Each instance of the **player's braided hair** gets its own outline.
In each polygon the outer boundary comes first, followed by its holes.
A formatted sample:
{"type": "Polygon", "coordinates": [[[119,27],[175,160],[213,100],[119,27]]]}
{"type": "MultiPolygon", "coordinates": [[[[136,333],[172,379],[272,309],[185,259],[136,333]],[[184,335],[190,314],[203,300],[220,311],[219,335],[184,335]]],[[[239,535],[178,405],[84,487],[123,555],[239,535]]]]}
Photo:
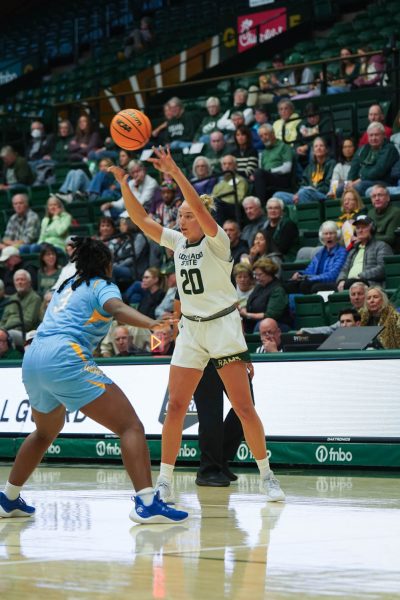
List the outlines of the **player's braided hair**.
{"type": "MultiPolygon", "coordinates": [[[[107,281],[107,283],[111,283],[111,279],[107,273],[108,268],[112,260],[112,255],[109,249],[103,242],[87,237],[73,237],[72,240],[74,249],[69,261],[76,263],[77,278],[71,286],[73,290],[77,289],[84,281],[89,287],[91,278],[99,277],[107,281]]],[[[59,294],[68,282],[75,277],[75,275],[65,280],[58,290],[59,294]]]]}

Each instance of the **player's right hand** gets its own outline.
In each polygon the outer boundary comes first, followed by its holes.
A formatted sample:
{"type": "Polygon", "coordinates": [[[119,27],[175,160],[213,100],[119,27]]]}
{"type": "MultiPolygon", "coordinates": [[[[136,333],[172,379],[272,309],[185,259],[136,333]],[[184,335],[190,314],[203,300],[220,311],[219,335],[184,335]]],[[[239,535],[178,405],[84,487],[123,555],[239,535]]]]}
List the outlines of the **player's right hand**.
{"type": "Polygon", "coordinates": [[[112,173],[117,181],[120,183],[124,182],[123,181],[128,179],[128,175],[125,170],[120,167],[114,165],[109,167],[108,167],[107,171],[112,173]]]}

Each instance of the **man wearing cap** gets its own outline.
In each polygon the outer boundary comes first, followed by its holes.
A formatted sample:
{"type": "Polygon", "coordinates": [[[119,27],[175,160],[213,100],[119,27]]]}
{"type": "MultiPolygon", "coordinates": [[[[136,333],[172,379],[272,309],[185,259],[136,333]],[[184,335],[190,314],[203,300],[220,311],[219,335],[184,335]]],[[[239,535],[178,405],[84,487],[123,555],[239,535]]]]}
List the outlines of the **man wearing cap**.
{"type": "MultiPolygon", "coordinates": [[[[18,269],[21,269],[23,262],[18,249],[13,246],[7,246],[1,251],[0,258],[0,277],[4,283],[6,295],[14,294],[16,291],[14,284],[14,275],[18,269]]],[[[37,283],[37,270],[33,265],[28,264],[23,268],[30,273],[32,283],[32,287],[36,289],[37,283]]]]}
{"type": "Polygon", "coordinates": [[[388,256],[393,254],[391,247],[383,241],[376,240],[374,236],[375,229],[375,225],[372,219],[368,215],[358,214],[354,220],[355,233],[357,241],[349,252],[345,263],[337,278],[337,288],[339,292],[349,288],[354,282],[360,280],[365,282],[369,285],[380,285],[384,286],[385,275],[384,268],[384,256],[388,256]]]}
{"type": "Polygon", "coordinates": [[[18,155],[11,146],[4,146],[0,152],[0,156],[2,160],[2,170],[0,173],[0,189],[12,189],[12,187],[19,184],[29,186],[34,182],[35,177],[26,159],[18,155]]]}
{"type": "Polygon", "coordinates": [[[29,208],[29,204],[28,195],[24,193],[18,193],[13,196],[12,202],[14,213],[9,219],[6,228],[3,239],[0,243],[0,250],[8,246],[18,247],[25,244],[33,244],[38,240],[40,232],[40,221],[39,217],[33,210],[29,208]]]}
{"type": "Polygon", "coordinates": [[[373,207],[368,212],[368,216],[374,221],[376,228],[375,239],[383,241],[390,245],[395,252],[399,243],[395,233],[396,229],[400,228],[400,208],[393,205],[390,201],[390,192],[384,184],[378,184],[372,187],[370,195],[373,207]]]}
{"type": "Polygon", "coordinates": [[[14,343],[18,346],[23,346],[22,324],[25,330],[31,330],[36,328],[40,322],[39,313],[40,315],[41,298],[32,288],[31,277],[29,272],[23,269],[19,269],[15,273],[13,278],[16,291],[9,299],[10,303],[6,306],[0,323],[0,327],[6,329],[13,339],[14,343]],[[22,309],[23,325],[21,322],[21,318],[18,303],[22,309]]]}

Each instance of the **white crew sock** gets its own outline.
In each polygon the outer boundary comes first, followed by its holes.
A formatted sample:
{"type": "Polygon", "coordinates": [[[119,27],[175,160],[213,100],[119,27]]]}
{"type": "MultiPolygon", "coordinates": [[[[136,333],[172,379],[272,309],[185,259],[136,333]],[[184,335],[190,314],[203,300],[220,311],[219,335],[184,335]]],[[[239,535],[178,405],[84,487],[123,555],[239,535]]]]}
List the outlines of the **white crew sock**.
{"type": "Polygon", "coordinates": [[[173,477],[174,465],[171,465],[166,463],[162,463],[161,462],[160,467],[159,479],[161,479],[168,482],[168,483],[172,483],[173,477]]]}
{"type": "Polygon", "coordinates": [[[17,499],[19,495],[22,488],[22,486],[15,486],[8,482],[7,480],[7,482],[4,489],[4,493],[7,497],[8,499],[12,501],[17,499]]]}
{"type": "Polygon", "coordinates": [[[151,487],[147,487],[137,492],[137,495],[142,501],[145,506],[150,506],[153,502],[155,493],[153,488],[151,487]]]}
{"type": "Polygon", "coordinates": [[[259,469],[261,479],[264,479],[268,474],[271,471],[268,458],[267,457],[265,458],[260,460],[256,460],[257,465],[259,469]]]}

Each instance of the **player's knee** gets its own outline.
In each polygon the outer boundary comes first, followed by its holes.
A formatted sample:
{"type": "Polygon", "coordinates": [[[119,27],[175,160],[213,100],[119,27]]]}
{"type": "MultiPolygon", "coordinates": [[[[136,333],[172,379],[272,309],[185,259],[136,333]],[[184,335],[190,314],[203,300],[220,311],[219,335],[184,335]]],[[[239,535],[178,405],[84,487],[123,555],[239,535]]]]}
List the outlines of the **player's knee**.
{"type": "Polygon", "coordinates": [[[188,403],[186,398],[184,398],[178,394],[171,394],[168,403],[168,412],[172,415],[178,415],[185,414],[187,410],[187,405],[188,403]]]}
{"type": "Polygon", "coordinates": [[[254,405],[250,404],[241,404],[243,403],[236,405],[235,404],[234,409],[235,411],[240,420],[245,420],[247,421],[252,419],[255,413],[254,405]]]}

